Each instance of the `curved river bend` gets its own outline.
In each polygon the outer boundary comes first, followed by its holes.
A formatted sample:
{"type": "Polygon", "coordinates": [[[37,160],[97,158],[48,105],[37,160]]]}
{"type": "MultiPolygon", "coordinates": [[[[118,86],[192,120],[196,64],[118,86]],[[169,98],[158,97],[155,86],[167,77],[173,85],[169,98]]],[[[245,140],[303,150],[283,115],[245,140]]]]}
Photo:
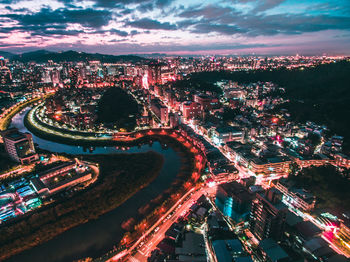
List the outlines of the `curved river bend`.
{"type": "MultiPolygon", "coordinates": [[[[81,258],[88,257],[97,257],[102,255],[113,248],[120,240],[124,232],[121,227],[121,223],[129,218],[137,215],[140,207],[145,205],[169,187],[180,170],[181,164],[180,156],[171,148],[164,149],[159,142],[155,142],[151,145],[143,145],[140,147],[133,147],[126,151],[119,150],[114,147],[96,147],[93,153],[84,151],[82,147],[61,144],[42,139],[33,135],[33,140],[40,148],[54,152],[60,153],[77,154],[102,154],[125,153],[137,153],[141,152],[154,151],[160,154],[164,157],[164,164],[158,177],[147,187],[137,193],[124,203],[115,209],[101,216],[97,219],[71,229],[43,244],[23,252],[6,260],[13,262],[17,261],[26,262],[30,262],[34,261],[39,262],[55,262],[72,261],[81,258]]],[[[23,123],[24,116],[29,109],[26,109],[13,118],[11,126],[17,128],[23,132],[29,132],[26,128],[23,123]]]]}

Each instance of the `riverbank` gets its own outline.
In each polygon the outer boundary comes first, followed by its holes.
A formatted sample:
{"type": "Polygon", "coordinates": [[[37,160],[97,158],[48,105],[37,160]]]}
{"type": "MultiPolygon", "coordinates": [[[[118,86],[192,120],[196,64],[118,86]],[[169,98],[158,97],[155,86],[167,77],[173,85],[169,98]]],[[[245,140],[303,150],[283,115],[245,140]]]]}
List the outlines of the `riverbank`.
{"type": "Polygon", "coordinates": [[[87,189],[74,195],[70,198],[61,202],[56,205],[42,208],[37,211],[30,214],[23,219],[0,228],[0,261],[49,240],[69,229],[93,219],[96,219],[103,214],[108,212],[120,205],[141,189],[145,187],[157,177],[162,167],[164,160],[162,156],[154,152],[146,152],[148,153],[80,156],[78,156],[84,160],[100,163],[100,175],[97,182],[87,189]]]}
{"type": "MultiPolygon", "coordinates": [[[[164,167],[155,181],[126,201],[119,207],[94,220],[90,221],[65,232],[41,245],[28,250],[10,258],[8,261],[43,261],[43,254],[48,260],[57,262],[72,261],[84,257],[98,257],[114,248],[122,239],[124,234],[133,230],[142,218],[147,218],[147,222],[152,223],[153,219],[168,209],[169,205],[183,192],[187,191],[194,184],[185,182],[190,177],[196,181],[204,164],[198,148],[193,144],[181,130],[159,129],[141,131],[130,135],[129,141],[114,141],[110,139],[107,143],[88,143],[80,144],[75,141],[68,141],[64,139],[54,140],[60,143],[50,142],[50,138],[44,139],[33,134],[33,138],[38,147],[40,153],[58,152],[61,156],[65,153],[72,154],[76,156],[83,154],[104,154],[148,152],[144,150],[154,150],[164,156],[164,167]],[[131,228],[127,229],[121,225],[130,219],[134,219],[131,228]]],[[[16,117],[13,126],[18,128],[23,132],[29,132],[23,123],[27,110],[16,117]]],[[[132,236],[137,237],[137,232],[133,232],[132,236]]]]}
{"type": "Polygon", "coordinates": [[[37,97],[32,99],[28,101],[22,102],[18,104],[13,108],[11,110],[4,118],[0,119],[0,131],[6,130],[10,124],[13,117],[19,112],[23,109],[38,101],[42,99],[44,99],[53,94],[49,94],[44,97],[37,97]]]}
{"type": "Polygon", "coordinates": [[[33,133],[38,135],[38,136],[47,138],[49,140],[67,144],[79,144],[96,142],[103,142],[110,141],[112,137],[103,133],[88,132],[74,131],[67,129],[65,129],[50,125],[42,121],[38,118],[36,113],[40,106],[38,106],[28,111],[24,118],[24,124],[27,129],[33,133]]]}
{"type": "MultiPolygon", "coordinates": [[[[62,144],[71,145],[90,147],[99,146],[137,146],[140,144],[145,144],[152,140],[153,137],[158,134],[154,133],[151,134],[145,133],[149,130],[140,131],[138,137],[136,133],[130,135],[130,139],[126,140],[113,140],[112,137],[91,137],[90,133],[75,132],[67,130],[63,130],[56,127],[52,127],[46,124],[37,122],[33,123],[31,119],[32,109],[24,116],[24,126],[32,133],[38,137],[43,139],[62,144]],[[63,132],[69,134],[65,136],[63,132]]],[[[166,137],[168,136],[167,132],[162,135],[159,133],[158,135],[162,137],[166,137]]]]}
{"type": "Polygon", "coordinates": [[[165,144],[178,149],[178,153],[188,149],[176,139],[176,136],[169,135],[172,131],[171,129],[162,132],[159,129],[159,132],[154,132],[151,130],[147,131],[140,131],[139,134],[134,133],[134,137],[129,140],[113,140],[112,138],[97,140],[92,140],[75,138],[65,137],[51,133],[46,132],[40,129],[29,120],[29,111],[24,118],[24,125],[31,133],[40,138],[61,144],[77,146],[86,147],[86,148],[108,146],[115,146],[128,147],[139,146],[143,144],[147,144],[152,143],[155,141],[159,141],[161,144],[165,144]]]}

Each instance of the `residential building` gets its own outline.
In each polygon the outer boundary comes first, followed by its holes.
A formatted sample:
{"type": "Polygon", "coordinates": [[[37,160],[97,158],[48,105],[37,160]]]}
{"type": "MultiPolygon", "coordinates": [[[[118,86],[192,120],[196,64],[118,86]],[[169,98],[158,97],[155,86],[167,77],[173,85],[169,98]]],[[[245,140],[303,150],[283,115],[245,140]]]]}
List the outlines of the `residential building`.
{"type": "Polygon", "coordinates": [[[281,239],[282,237],[286,219],[287,212],[288,210],[286,205],[282,203],[282,193],[277,190],[277,189],[273,188],[263,193],[257,193],[255,198],[252,203],[249,222],[250,226],[250,231],[254,234],[256,238],[260,241],[267,238],[272,238],[277,241],[281,239]]]}
{"type": "Polygon", "coordinates": [[[161,122],[163,124],[167,124],[168,122],[168,108],[164,105],[163,105],[159,99],[153,99],[151,102],[151,108],[153,112],[158,118],[161,122]]]}
{"type": "Polygon", "coordinates": [[[38,155],[35,150],[33,142],[32,135],[28,133],[23,133],[19,132],[17,128],[12,128],[2,132],[2,135],[6,151],[12,159],[23,164],[27,164],[32,162],[38,159],[38,155]]]}

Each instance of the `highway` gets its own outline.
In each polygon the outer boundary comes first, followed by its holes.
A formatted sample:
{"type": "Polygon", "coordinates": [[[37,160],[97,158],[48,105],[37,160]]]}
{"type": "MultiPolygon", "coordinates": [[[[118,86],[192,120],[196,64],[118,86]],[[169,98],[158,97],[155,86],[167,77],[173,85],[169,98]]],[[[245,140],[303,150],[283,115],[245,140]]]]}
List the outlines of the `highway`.
{"type": "Polygon", "coordinates": [[[149,257],[151,253],[165,236],[165,233],[178,218],[182,216],[187,212],[194,202],[196,202],[198,198],[202,195],[204,190],[199,190],[192,195],[188,200],[179,205],[175,209],[175,214],[166,216],[159,224],[161,224],[152,232],[155,232],[145,244],[139,246],[138,251],[134,256],[130,258],[130,261],[147,261],[147,257],[149,257]]]}
{"type": "MultiPolygon", "coordinates": [[[[134,244],[122,254],[126,256],[122,259],[125,261],[146,261],[152,252],[165,236],[165,232],[171,227],[173,223],[177,221],[179,217],[184,216],[188,211],[193,204],[203,195],[209,194],[210,195],[215,194],[216,190],[216,187],[203,187],[197,190],[193,189],[187,193],[165,214],[134,244]]],[[[111,259],[108,261],[120,261],[121,257],[119,253],[111,259]]]]}
{"type": "MultiPolygon", "coordinates": [[[[121,253],[118,254],[108,261],[121,261],[119,260],[138,262],[147,261],[147,259],[151,254],[151,253],[164,238],[166,232],[178,218],[186,214],[189,209],[198,199],[202,195],[212,195],[216,193],[216,185],[222,183],[226,183],[236,179],[234,177],[224,180],[217,181],[210,187],[206,186],[200,189],[196,190],[194,188],[185,195],[163,216],[133,245],[129,248],[121,253]],[[191,196],[187,199],[186,199],[189,194],[191,196]]],[[[230,157],[224,152],[223,152],[222,148],[217,147],[230,161],[232,161],[230,157]]],[[[212,142],[208,138],[203,136],[209,143],[216,147],[212,142]]],[[[240,175],[247,176],[247,174],[242,175],[243,171],[240,175]]],[[[243,170],[239,170],[240,172],[243,170]]]]}

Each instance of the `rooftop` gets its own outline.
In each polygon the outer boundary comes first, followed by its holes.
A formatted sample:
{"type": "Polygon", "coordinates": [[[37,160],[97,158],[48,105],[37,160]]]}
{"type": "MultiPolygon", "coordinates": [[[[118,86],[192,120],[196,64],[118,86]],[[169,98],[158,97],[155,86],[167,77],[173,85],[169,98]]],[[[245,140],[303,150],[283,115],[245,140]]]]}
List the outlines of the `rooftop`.
{"type": "Polygon", "coordinates": [[[240,128],[231,126],[221,126],[223,127],[218,127],[216,128],[216,132],[221,133],[242,133],[242,130],[240,128]]]}
{"type": "Polygon", "coordinates": [[[270,238],[266,239],[265,239],[260,242],[259,246],[266,254],[272,261],[276,261],[284,259],[286,259],[289,257],[285,251],[272,239],[270,238]]]}
{"type": "Polygon", "coordinates": [[[243,252],[242,245],[238,239],[232,239],[228,240],[216,240],[212,243],[215,254],[218,262],[222,262],[231,261],[233,257],[238,255],[243,252]]]}
{"type": "Polygon", "coordinates": [[[181,255],[190,256],[191,258],[192,259],[186,261],[193,261],[194,256],[198,258],[201,257],[203,258],[200,260],[195,260],[197,261],[206,261],[206,257],[205,244],[204,240],[203,235],[194,233],[195,232],[189,232],[185,234],[185,239],[183,240],[182,247],[177,247],[176,250],[176,254],[181,255]]]}

